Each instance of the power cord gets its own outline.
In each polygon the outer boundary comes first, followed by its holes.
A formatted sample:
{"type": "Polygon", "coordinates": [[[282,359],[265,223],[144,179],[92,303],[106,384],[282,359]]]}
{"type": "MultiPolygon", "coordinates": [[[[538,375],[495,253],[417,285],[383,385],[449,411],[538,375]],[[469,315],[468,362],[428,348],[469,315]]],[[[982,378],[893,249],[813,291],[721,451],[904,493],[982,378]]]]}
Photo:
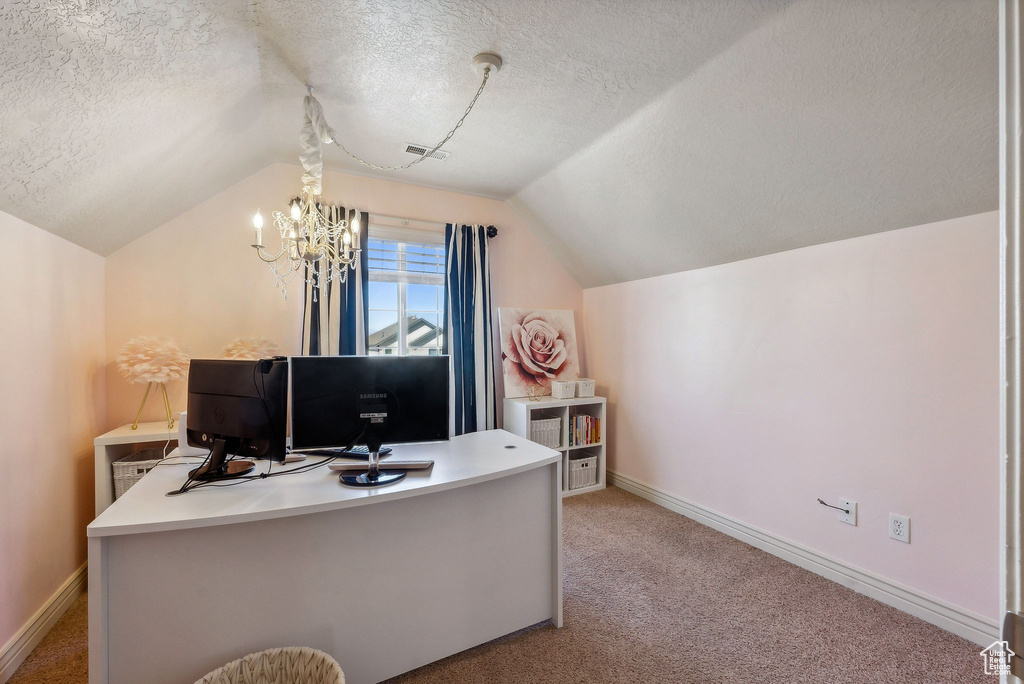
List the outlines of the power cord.
{"type": "MultiPolygon", "coordinates": [[[[328,456],[314,463],[307,463],[290,469],[271,472],[272,464],[265,473],[241,476],[227,481],[197,481],[191,474],[179,490],[169,491],[167,495],[176,495],[207,487],[222,487],[233,486],[255,480],[260,480],[268,478],[307,472],[317,469],[349,453],[354,446],[362,439],[366,432],[365,426],[345,449],[337,454],[328,456]]],[[[203,464],[209,460],[210,456],[208,454],[203,464]]]]}
{"type": "MultiPolygon", "coordinates": [[[[168,448],[171,442],[177,438],[171,433],[171,428],[168,428],[167,433],[167,439],[163,448],[161,461],[168,459],[167,452],[168,454],[168,448]]],[[[172,413],[171,420],[175,422],[179,421],[180,417],[183,412],[172,413]]]]}
{"type": "MultiPolygon", "coordinates": [[[[152,467],[167,465],[193,465],[198,462],[194,460],[182,460],[171,463],[166,462],[175,459],[186,459],[190,457],[181,455],[173,456],[168,456],[168,450],[170,443],[177,438],[171,435],[170,430],[168,430],[168,437],[162,449],[162,458],[155,463],[152,467]]],[[[183,412],[172,413],[172,418],[176,421],[178,421],[183,412]]]]}

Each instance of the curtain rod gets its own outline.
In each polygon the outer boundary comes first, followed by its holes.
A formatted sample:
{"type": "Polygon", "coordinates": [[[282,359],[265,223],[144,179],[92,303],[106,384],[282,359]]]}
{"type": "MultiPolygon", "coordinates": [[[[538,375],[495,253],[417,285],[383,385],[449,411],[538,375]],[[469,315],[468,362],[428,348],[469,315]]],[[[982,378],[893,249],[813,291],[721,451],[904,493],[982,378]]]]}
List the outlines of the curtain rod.
{"type": "MultiPolygon", "coordinates": [[[[443,223],[398,217],[370,213],[370,222],[399,227],[443,232],[447,224],[443,223]]],[[[492,238],[496,237],[498,233],[498,229],[492,225],[487,225],[486,230],[487,238],[492,238]]]]}
{"type": "Polygon", "coordinates": [[[398,227],[409,228],[415,228],[425,230],[431,230],[439,232],[443,232],[445,228],[445,224],[441,223],[421,220],[370,213],[370,222],[398,227]]]}

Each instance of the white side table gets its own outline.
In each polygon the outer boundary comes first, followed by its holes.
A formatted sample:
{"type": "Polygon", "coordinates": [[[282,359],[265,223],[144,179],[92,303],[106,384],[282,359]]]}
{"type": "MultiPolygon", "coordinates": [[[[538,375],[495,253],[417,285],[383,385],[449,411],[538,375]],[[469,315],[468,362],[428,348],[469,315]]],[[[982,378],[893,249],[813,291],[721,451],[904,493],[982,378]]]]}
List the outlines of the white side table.
{"type": "Polygon", "coordinates": [[[126,424],[94,439],[95,455],[95,513],[98,517],[114,500],[112,464],[117,459],[136,451],[144,445],[167,443],[169,438],[173,443],[168,450],[177,444],[177,425],[169,431],[166,420],[156,422],[140,423],[137,430],[132,430],[130,424],[126,424]]]}

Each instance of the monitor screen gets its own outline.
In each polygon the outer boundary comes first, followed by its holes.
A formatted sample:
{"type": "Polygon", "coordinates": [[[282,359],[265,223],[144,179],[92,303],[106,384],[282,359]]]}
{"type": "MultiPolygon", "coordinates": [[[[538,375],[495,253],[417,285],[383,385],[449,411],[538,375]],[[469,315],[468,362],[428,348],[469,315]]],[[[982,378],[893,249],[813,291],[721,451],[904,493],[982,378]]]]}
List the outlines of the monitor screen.
{"type": "Polygon", "coordinates": [[[190,363],[188,382],[187,421],[187,437],[189,445],[213,449],[216,440],[223,440],[226,453],[247,457],[265,457],[282,461],[285,456],[288,364],[284,359],[258,361],[193,359],[190,363]]]}
{"type": "Polygon", "coordinates": [[[327,357],[290,357],[291,429],[293,449],[345,447],[354,442],[362,446],[370,432],[386,444],[422,442],[445,440],[449,438],[449,358],[445,356],[327,356],[327,357]]]}

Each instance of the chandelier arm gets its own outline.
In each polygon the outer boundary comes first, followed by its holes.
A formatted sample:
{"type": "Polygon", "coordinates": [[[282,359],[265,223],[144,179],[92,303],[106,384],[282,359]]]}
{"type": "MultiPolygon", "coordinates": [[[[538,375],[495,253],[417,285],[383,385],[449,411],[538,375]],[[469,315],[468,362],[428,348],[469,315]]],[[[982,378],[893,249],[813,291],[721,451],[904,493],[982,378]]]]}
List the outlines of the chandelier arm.
{"type": "Polygon", "coordinates": [[[267,263],[274,263],[280,259],[286,252],[288,248],[283,248],[277,255],[271,258],[266,258],[263,254],[269,254],[269,252],[266,252],[261,245],[257,245],[257,254],[261,260],[267,263]]]}
{"type": "Polygon", "coordinates": [[[394,171],[407,169],[421,162],[443,147],[455,134],[462,125],[472,110],[485,87],[489,79],[491,68],[485,66],[483,79],[477,91],[462,116],[442,141],[413,161],[403,165],[395,166],[378,165],[364,160],[351,152],[339,141],[332,130],[331,141],[353,160],[371,169],[383,171],[394,171]]]}

